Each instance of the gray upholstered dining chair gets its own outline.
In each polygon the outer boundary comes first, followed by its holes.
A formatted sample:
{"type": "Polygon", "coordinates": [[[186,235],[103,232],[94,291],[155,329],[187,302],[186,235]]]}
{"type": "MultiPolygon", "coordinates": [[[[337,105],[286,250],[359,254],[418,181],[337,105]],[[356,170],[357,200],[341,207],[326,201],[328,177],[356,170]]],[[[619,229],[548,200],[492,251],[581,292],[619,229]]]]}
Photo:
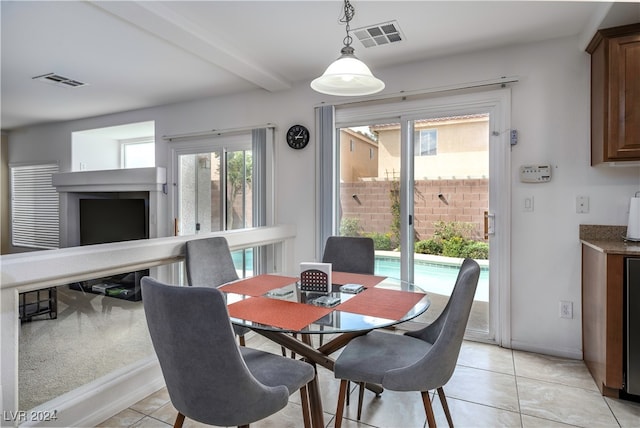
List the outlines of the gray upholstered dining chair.
{"type": "Polygon", "coordinates": [[[290,395],[297,390],[301,391],[304,426],[308,427],[310,423],[307,384],[315,378],[315,370],[310,364],[300,361],[245,347],[241,347],[236,344],[223,293],[215,288],[207,287],[186,287],[167,285],[149,277],[144,277],[141,282],[143,304],[152,343],[159,361],[171,402],[178,412],[174,427],[181,427],[186,417],[205,424],[221,426],[245,426],[275,413],[286,406],[290,395]]]}
{"type": "MultiPolygon", "coordinates": [[[[331,263],[333,271],[374,275],[375,265],[375,253],[374,242],[372,238],[364,237],[330,236],[326,241],[322,261],[324,263],[331,263]]],[[[323,335],[319,335],[319,342],[321,346],[323,343],[323,335]]]]}
{"type": "Polygon", "coordinates": [[[423,329],[407,332],[403,335],[374,331],[354,339],[347,345],[335,362],[334,373],[336,378],[341,379],[335,426],[340,428],[342,421],[348,382],[353,381],[360,384],[360,399],[358,407],[358,419],[360,419],[362,391],[364,383],[380,384],[383,388],[396,391],[417,391],[421,392],[429,427],[436,427],[435,419],[429,395],[430,390],[437,389],[449,426],[453,425],[443,388],[454,372],[474,297],[480,272],[479,264],[471,259],[465,259],[461,267],[452,293],[444,309],[435,321],[423,329]]]}
{"type": "MultiPolygon", "coordinates": [[[[211,237],[200,239],[191,240],[186,243],[185,261],[187,281],[189,285],[193,286],[212,287],[218,287],[232,281],[238,280],[239,278],[235,268],[227,240],[223,237],[211,237]]],[[[247,328],[239,326],[234,326],[234,331],[239,337],[239,341],[242,346],[246,345],[244,336],[251,330],[247,328]]]]}
{"type": "Polygon", "coordinates": [[[375,258],[375,252],[373,239],[366,237],[331,236],[327,238],[323,254],[322,262],[327,263],[332,263],[332,270],[343,272],[367,274],[374,274],[375,258]]]}
{"type": "Polygon", "coordinates": [[[217,286],[240,279],[237,274],[226,238],[219,236],[207,238],[190,240],[186,244],[186,253],[185,257],[187,279],[190,286],[217,286]]]}

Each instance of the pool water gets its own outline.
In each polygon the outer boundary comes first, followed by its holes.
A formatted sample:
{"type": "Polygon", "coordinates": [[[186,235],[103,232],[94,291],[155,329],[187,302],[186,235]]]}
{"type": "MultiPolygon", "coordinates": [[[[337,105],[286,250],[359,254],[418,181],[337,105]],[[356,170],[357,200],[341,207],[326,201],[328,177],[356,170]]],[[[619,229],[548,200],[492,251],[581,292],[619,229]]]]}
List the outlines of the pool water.
{"type": "MultiPolygon", "coordinates": [[[[457,277],[460,265],[446,264],[431,261],[419,260],[414,260],[414,283],[426,291],[438,294],[449,296],[451,293],[457,277]]],[[[400,261],[399,257],[392,257],[376,255],[375,264],[375,274],[383,276],[400,277],[400,261]]],[[[489,280],[489,274],[488,267],[482,266],[476,294],[474,300],[488,302],[489,280]]]]}
{"type": "MultiPolygon", "coordinates": [[[[425,291],[447,296],[450,295],[456,280],[460,264],[443,263],[431,260],[421,260],[417,258],[414,262],[414,282],[425,291]]],[[[376,275],[400,278],[400,258],[398,252],[396,256],[382,255],[376,254],[375,261],[375,273],[376,275]]],[[[474,300],[488,302],[489,298],[489,272],[487,266],[481,266],[481,272],[474,300]]],[[[242,251],[233,251],[232,257],[240,277],[245,276],[242,272],[242,251]]],[[[246,269],[247,267],[246,276],[252,276],[253,257],[253,253],[252,249],[245,250],[246,269]]]]}

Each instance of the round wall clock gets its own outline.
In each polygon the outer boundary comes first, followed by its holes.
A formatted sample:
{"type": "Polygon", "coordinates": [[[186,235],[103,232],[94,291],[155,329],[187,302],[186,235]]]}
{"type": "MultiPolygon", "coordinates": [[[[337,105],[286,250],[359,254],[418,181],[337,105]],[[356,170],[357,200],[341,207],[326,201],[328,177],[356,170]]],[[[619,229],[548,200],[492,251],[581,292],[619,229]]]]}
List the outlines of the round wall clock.
{"type": "Polygon", "coordinates": [[[286,135],[286,139],[289,146],[294,149],[301,149],[307,146],[310,138],[309,130],[305,126],[301,125],[294,125],[289,128],[286,135]]]}

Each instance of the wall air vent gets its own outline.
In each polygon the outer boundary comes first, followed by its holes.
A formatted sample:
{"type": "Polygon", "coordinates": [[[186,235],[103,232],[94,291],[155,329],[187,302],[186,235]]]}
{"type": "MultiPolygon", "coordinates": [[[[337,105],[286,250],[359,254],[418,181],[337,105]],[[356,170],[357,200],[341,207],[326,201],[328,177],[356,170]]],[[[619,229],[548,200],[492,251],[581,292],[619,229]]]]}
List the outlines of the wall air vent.
{"type": "Polygon", "coordinates": [[[59,86],[76,88],[77,87],[85,86],[88,84],[77,80],[66,77],[53,73],[46,74],[34,77],[31,79],[45,83],[52,84],[59,86]]]}
{"type": "Polygon", "coordinates": [[[371,26],[356,28],[352,31],[364,47],[368,48],[376,46],[399,42],[404,39],[404,37],[396,20],[371,26]]]}

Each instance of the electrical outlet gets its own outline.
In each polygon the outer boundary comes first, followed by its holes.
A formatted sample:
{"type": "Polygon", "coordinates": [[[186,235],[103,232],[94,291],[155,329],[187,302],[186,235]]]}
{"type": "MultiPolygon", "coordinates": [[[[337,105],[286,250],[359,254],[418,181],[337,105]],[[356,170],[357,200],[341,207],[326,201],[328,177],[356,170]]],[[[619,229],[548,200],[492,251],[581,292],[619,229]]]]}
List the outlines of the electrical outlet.
{"type": "Polygon", "coordinates": [[[560,301],[560,318],[572,319],[573,317],[573,302],[569,301],[560,301]]]}

